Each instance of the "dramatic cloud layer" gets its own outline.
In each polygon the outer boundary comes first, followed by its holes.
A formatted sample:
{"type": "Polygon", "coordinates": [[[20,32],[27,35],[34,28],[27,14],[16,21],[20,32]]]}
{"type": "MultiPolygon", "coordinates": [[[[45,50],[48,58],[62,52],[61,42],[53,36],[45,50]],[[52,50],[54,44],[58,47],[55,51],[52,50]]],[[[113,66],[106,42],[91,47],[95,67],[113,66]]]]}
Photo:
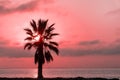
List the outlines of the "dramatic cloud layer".
{"type": "Polygon", "coordinates": [[[20,0],[13,1],[9,0],[4,1],[6,0],[1,0],[0,3],[0,14],[7,14],[13,12],[21,12],[32,11],[37,10],[38,5],[40,7],[43,5],[45,5],[49,3],[53,2],[53,0],[49,1],[50,0],[28,0],[22,2],[22,4],[20,0]],[[7,6],[6,7],[6,5],[7,5],[7,6]]]}
{"type": "Polygon", "coordinates": [[[114,55],[118,54],[119,56],[120,52],[120,44],[119,46],[111,47],[103,48],[105,47],[101,48],[87,49],[83,50],[85,49],[64,49],[60,51],[62,52],[61,55],[64,56],[81,56],[85,55],[83,56],[88,55],[104,55],[102,56],[107,55],[114,55]]]}
{"type": "MultiPolygon", "coordinates": [[[[119,55],[120,53],[120,40],[116,40],[113,44],[110,44],[106,46],[107,45],[100,46],[99,43],[100,45],[100,41],[98,40],[94,40],[92,41],[88,41],[80,42],[78,45],[80,46],[77,48],[66,48],[68,47],[64,48],[61,48],[60,51],[60,55],[63,56],[78,56],[93,55],[104,55],[102,56],[107,55],[117,55],[115,54],[119,55]],[[85,48],[82,47],[84,46],[85,48]],[[98,46],[95,46],[96,45],[98,46]]],[[[19,46],[19,44],[17,43],[13,45],[16,45],[16,47],[12,46],[14,47],[5,46],[7,45],[10,44],[4,41],[1,41],[0,44],[0,54],[1,52],[0,57],[18,58],[16,57],[20,58],[25,57],[33,57],[34,55],[35,50],[33,50],[27,51],[23,49],[23,46],[19,46]]]]}
{"type": "Polygon", "coordinates": [[[11,6],[5,7],[5,5],[13,4],[12,3],[12,2],[8,0],[8,1],[5,2],[4,0],[3,2],[1,1],[2,2],[0,6],[0,12],[1,14],[13,12],[20,11],[24,11],[36,9],[35,8],[38,2],[38,0],[34,0],[27,3],[24,3],[19,5],[17,1],[16,4],[18,4],[18,6],[14,7],[9,7],[11,6]]]}

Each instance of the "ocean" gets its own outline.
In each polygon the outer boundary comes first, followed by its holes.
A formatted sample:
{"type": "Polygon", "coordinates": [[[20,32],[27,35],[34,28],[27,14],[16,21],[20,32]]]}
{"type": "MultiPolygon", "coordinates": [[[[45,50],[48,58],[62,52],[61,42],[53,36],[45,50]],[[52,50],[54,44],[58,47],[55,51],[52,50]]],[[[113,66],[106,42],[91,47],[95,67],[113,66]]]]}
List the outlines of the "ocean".
{"type": "MultiPolygon", "coordinates": [[[[82,77],[89,78],[96,77],[111,78],[119,78],[120,80],[120,69],[116,68],[115,70],[114,68],[108,69],[64,69],[60,68],[62,69],[43,69],[43,73],[44,77],[52,78],[53,77],[66,77],[64,78],[69,77],[82,77]]],[[[0,77],[10,77],[8,78],[17,77],[29,77],[36,78],[37,76],[37,69],[0,69],[0,77]]]]}

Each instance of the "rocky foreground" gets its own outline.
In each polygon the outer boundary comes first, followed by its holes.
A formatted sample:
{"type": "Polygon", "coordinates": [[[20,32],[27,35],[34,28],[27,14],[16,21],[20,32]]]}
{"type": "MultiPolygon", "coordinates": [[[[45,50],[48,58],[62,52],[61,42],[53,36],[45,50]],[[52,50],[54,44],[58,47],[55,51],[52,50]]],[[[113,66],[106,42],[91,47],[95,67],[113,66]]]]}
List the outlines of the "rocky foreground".
{"type": "MultiPolygon", "coordinates": [[[[117,78],[108,78],[110,79],[104,78],[85,78],[81,77],[78,77],[74,78],[45,78],[42,80],[120,80],[117,78]]],[[[37,80],[39,79],[33,78],[0,78],[0,80],[37,80]]]]}

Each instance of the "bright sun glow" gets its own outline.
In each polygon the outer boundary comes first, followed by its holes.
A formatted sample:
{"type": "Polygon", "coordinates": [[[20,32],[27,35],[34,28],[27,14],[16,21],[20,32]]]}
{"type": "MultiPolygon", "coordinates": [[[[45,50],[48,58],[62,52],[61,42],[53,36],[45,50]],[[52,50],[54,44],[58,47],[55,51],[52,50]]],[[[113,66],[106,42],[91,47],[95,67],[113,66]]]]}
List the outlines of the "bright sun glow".
{"type": "Polygon", "coordinates": [[[40,35],[37,35],[34,39],[38,41],[39,41],[40,37],[40,35]]]}
{"type": "Polygon", "coordinates": [[[37,74],[34,74],[33,77],[36,78],[38,77],[37,74]]]}

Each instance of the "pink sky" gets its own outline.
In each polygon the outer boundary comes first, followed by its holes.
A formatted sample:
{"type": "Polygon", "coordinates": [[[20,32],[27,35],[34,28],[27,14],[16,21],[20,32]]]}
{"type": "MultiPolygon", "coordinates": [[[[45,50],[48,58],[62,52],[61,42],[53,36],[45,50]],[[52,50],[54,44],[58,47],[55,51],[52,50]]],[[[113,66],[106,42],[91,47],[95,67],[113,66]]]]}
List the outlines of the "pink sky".
{"type": "Polygon", "coordinates": [[[30,26],[29,23],[32,19],[36,20],[36,21],[41,18],[44,19],[49,19],[49,24],[54,23],[56,23],[55,27],[57,32],[60,34],[57,38],[53,39],[56,40],[59,44],[60,52],[60,56],[55,56],[53,53],[54,59],[54,61],[48,64],[45,64],[44,67],[51,68],[55,67],[84,68],[102,68],[120,68],[120,63],[119,65],[120,57],[120,5],[120,1],[118,0],[25,0],[21,2],[21,0],[0,0],[0,68],[32,68],[36,67],[33,62],[33,58],[34,52],[35,50],[28,51],[23,49],[23,47],[25,43],[24,39],[26,35],[23,29],[30,26]]]}

